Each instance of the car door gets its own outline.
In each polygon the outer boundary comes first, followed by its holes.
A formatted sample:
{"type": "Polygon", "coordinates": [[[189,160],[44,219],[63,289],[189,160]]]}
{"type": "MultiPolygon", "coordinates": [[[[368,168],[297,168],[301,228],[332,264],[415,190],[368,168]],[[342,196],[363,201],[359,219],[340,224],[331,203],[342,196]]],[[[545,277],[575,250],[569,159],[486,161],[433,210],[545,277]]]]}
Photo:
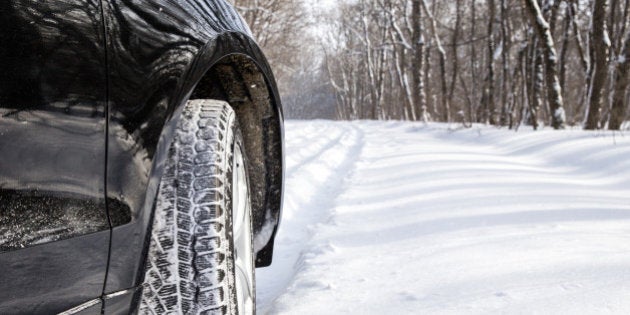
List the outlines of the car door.
{"type": "Polygon", "coordinates": [[[106,105],[107,98],[106,59],[100,0],[2,0],[0,4],[0,314],[44,314],[61,312],[81,304],[90,305],[100,314],[100,299],[106,274],[110,227],[106,211],[105,187],[106,105]]]}

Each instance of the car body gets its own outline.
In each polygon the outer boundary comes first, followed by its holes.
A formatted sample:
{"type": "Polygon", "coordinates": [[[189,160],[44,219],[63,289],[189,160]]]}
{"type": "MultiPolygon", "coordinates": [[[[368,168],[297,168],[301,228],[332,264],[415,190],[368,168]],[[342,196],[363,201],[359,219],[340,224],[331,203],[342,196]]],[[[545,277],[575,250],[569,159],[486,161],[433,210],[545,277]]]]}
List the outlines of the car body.
{"type": "Polygon", "coordinates": [[[136,306],[144,273],[144,264],[157,192],[173,130],[180,119],[183,106],[191,99],[219,99],[230,103],[239,120],[249,161],[256,267],[271,264],[274,237],[280,220],[283,178],[282,109],[274,77],[266,60],[248,28],[230,4],[223,0],[7,0],[0,2],[0,268],[0,313],[53,313],[120,314],[132,312],[136,306]]]}

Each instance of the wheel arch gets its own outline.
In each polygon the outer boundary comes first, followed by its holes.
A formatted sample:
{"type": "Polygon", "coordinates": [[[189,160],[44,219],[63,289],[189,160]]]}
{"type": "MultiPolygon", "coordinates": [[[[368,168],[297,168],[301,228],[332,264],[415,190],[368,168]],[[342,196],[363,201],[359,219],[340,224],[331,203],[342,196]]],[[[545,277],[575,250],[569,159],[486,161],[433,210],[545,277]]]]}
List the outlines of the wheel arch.
{"type": "MultiPolygon", "coordinates": [[[[137,286],[142,282],[147,249],[159,185],[177,124],[182,118],[182,111],[191,98],[213,98],[226,101],[233,107],[242,126],[245,141],[258,144],[260,153],[255,156],[248,151],[249,159],[258,161],[259,168],[249,173],[257,174],[261,184],[257,189],[259,197],[254,210],[254,232],[257,237],[257,247],[256,267],[263,267],[271,264],[275,236],[281,216],[284,175],[283,114],[281,103],[274,76],[262,52],[249,34],[243,30],[224,32],[200,39],[201,44],[178,55],[180,59],[168,60],[169,64],[175,62],[172,71],[157,73],[155,77],[147,81],[143,88],[155,90],[159,96],[140,104],[155,119],[148,119],[144,116],[140,117],[153,127],[156,132],[150,167],[146,169],[146,181],[143,185],[144,194],[138,195],[138,201],[130,207],[131,219],[129,223],[114,227],[112,233],[111,250],[107,281],[104,292],[111,293],[137,286]],[[154,82],[164,82],[164,78],[169,79],[170,85],[163,87],[154,82]],[[225,89],[224,85],[234,89],[225,89]]],[[[115,161],[116,156],[109,160],[115,161]]]]}
{"type": "MultiPolygon", "coordinates": [[[[225,101],[234,109],[241,128],[249,162],[248,170],[251,186],[254,239],[254,249],[256,253],[256,267],[266,267],[272,263],[275,236],[281,219],[284,178],[283,113],[279,95],[273,74],[261,50],[249,35],[239,32],[225,32],[206,43],[191,62],[179,81],[175,90],[175,94],[169,105],[168,113],[158,142],[148,188],[145,198],[141,221],[148,228],[143,231],[145,241],[141,263],[143,265],[153,213],[155,209],[155,201],[168,149],[173,139],[174,130],[182,117],[181,113],[190,99],[216,99],[225,101]]],[[[141,283],[142,267],[136,271],[136,283],[141,283]]]]}
{"type": "MultiPolygon", "coordinates": [[[[257,253],[256,260],[256,268],[271,265],[275,235],[280,221],[284,178],[283,113],[280,98],[272,72],[262,52],[249,36],[241,33],[229,33],[219,36],[215,43],[211,43],[202,53],[213,52],[213,56],[206,62],[207,66],[203,67],[196,63],[197,69],[203,69],[203,73],[195,80],[186,100],[199,99],[214,99],[226,101],[234,110],[242,132],[247,156],[249,163],[248,170],[250,178],[254,234],[254,248],[257,253]]],[[[199,59],[204,60],[203,54],[199,59]]]]}

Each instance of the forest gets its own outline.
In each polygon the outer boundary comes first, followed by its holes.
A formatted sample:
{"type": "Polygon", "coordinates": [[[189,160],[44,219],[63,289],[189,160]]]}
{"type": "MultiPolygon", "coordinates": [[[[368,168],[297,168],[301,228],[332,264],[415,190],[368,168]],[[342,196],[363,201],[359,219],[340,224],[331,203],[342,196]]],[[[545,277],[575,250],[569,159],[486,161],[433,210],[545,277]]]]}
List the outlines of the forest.
{"type": "Polygon", "coordinates": [[[279,84],[287,117],[297,119],[323,118],[345,120],[395,120],[451,122],[469,126],[476,123],[512,128],[527,126],[536,129],[547,126],[557,129],[580,126],[587,130],[604,129],[616,130],[628,128],[627,120],[629,104],[630,58],[630,0],[353,0],[341,1],[271,0],[235,0],[234,4],[244,17],[270,61],[279,84]]]}

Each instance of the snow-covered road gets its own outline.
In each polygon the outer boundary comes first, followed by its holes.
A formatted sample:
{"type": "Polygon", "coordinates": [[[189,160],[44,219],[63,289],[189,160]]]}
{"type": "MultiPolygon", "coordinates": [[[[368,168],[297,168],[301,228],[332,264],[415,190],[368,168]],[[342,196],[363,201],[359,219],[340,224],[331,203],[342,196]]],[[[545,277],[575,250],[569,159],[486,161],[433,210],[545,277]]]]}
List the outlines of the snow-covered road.
{"type": "Polygon", "coordinates": [[[519,132],[483,127],[455,130],[441,124],[429,125],[394,122],[339,122],[314,121],[286,123],[287,176],[283,219],[277,242],[273,266],[257,270],[258,313],[263,314],[328,314],[543,313],[547,314],[630,313],[630,134],[614,134],[606,132],[560,131],[519,132]]]}

